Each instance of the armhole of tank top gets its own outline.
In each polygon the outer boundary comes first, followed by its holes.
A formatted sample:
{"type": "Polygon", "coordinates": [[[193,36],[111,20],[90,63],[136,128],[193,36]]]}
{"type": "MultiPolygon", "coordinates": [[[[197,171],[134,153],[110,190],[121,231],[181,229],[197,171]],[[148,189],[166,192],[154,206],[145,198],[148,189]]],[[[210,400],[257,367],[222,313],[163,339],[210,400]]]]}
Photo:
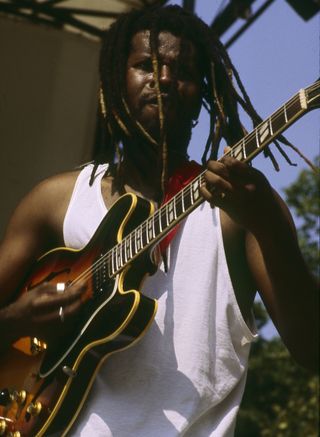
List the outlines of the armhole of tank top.
{"type": "Polygon", "coordinates": [[[91,164],[89,164],[88,167],[85,167],[81,169],[76,179],[74,186],[68,205],[64,218],[63,223],[63,240],[65,245],[67,246],[66,235],[66,227],[67,229],[70,213],[74,200],[75,197],[78,190],[78,187],[83,176],[83,174],[88,168],[91,164]]]}
{"type": "Polygon", "coordinates": [[[103,198],[102,189],[102,179],[104,175],[108,168],[108,164],[100,164],[100,165],[97,170],[95,177],[95,181],[94,182],[96,186],[96,190],[97,198],[99,202],[101,210],[104,214],[107,214],[108,210],[104,200],[103,198]]]}
{"type": "MultiPolygon", "coordinates": [[[[88,165],[82,168],[77,178],[71,195],[66,213],[63,222],[63,241],[66,246],[66,230],[68,223],[71,211],[73,207],[74,200],[77,195],[79,187],[83,180],[89,182],[90,177],[94,164],[89,163],[88,165]]],[[[95,182],[97,182],[96,179],[98,179],[99,184],[96,184],[96,188],[98,197],[101,208],[107,212],[106,206],[103,200],[101,188],[101,180],[104,174],[108,167],[108,164],[101,164],[97,169],[95,176],[95,182]]]]}
{"type": "Polygon", "coordinates": [[[217,234],[219,239],[219,245],[222,250],[223,261],[224,267],[227,273],[228,280],[230,284],[229,290],[230,290],[229,297],[230,295],[231,302],[235,311],[235,314],[241,327],[245,340],[241,343],[250,343],[257,340],[258,334],[253,312],[251,311],[250,317],[249,324],[245,321],[242,315],[235,293],[233,285],[231,279],[228,267],[224,246],[222,232],[220,216],[220,208],[215,208],[216,219],[218,226],[218,230],[217,234]]]}

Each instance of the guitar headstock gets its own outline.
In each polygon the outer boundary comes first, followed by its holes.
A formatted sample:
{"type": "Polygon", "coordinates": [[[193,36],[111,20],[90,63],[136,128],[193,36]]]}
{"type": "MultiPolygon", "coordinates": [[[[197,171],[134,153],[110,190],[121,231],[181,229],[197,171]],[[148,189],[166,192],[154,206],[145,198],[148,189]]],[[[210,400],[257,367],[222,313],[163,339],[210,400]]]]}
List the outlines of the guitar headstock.
{"type": "Polygon", "coordinates": [[[306,98],[308,107],[308,109],[312,109],[319,108],[320,106],[320,79],[316,81],[311,85],[305,89],[306,98]]]}

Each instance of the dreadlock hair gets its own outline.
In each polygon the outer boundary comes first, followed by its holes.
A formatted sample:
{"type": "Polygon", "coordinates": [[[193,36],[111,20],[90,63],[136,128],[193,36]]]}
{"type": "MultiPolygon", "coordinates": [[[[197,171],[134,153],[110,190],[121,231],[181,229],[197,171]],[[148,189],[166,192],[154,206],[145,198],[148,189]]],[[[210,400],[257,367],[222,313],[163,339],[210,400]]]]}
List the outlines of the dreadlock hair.
{"type": "MultiPolygon", "coordinates": [[[[162,107],[161,95],[159,87],[158,36],[161,31],[168,31],[181,39],[181,53],[185,39],[195,44],[200,62],[199,68],[203,76],[202,95],[202,103],[209,113],[210,125],[208,137],[202,158],[203,165],[210,158],[217,159],[219,146],[223,138],[228,145],[232,145],[243,137],[246,132],[239,118],[238,108],[239,104],[249,116],[255,126],[262,120],[254,109],[237,72],[223,46],[210,29],[201,19],[182,8],[176,5],[164,7],[149,7],[143,10],[134,10],[119,17],[103,35],[100,63],[100,78],[101,82],[99,120],[94,152],[94,167],[90,183],[93,183],[94,175],[99,163],[108,162],[115,172],[121,187],[121,174],[120,169],[124,151],[121,145],[124,139],[134,135],[142,138],[142,144],[148,143],[148,149],[157,154],[161,177],[161,187],[163,192],[167,181],[167,162],[166,125],[162,107]],[[132,38],[138,31],[150,30],[150,44],[159,111],[160,136],[157,142],[131,114],[125,98],[126,82],[126,66],[132,38]]],[[[277,162],[267,147],[263,153],[271,158],[277,169],[277,162]]],[[[128,156],[135,154],[136,150],[125,150],[128,156]]],[[[281,150],[289,163],[289,157],[281,150]]]]}

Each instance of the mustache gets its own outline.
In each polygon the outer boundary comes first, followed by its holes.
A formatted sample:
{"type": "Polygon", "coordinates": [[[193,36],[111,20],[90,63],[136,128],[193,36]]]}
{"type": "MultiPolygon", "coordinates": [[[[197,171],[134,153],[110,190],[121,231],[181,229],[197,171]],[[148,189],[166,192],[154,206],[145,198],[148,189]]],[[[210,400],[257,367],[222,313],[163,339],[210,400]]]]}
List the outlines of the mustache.
{"type": "MultiPolygon", "coordinates": [[[[178,102],[178,94],[176,93],[167,93],[161,92],[160,95],[162,102],[166,105],[171,106],[175,106],[178,102]]],[[[144,104],[158,104],[158,98],[156,93],[146,93],[141,96],[141,103],[144,104]]]]}

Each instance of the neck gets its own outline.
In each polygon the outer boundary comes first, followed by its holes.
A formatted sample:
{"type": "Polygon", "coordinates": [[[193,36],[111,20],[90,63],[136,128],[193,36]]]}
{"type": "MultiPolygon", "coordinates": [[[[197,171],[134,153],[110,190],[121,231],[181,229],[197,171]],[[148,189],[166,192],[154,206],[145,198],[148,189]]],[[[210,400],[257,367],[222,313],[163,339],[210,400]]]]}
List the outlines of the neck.
{"type": "MultiPolygon", "coordinates": [[[[161,185],[162,163],[162,157],[158,155],[157,147],[150,144],[144,144],[140,141],[136,142],[131,141],[130,144],[124,144],[124,155],[121,167],[121,180],[124,185],[148,199],[159,201],[162,192],[161,185]]],[[[168,171],[168,178],[172,175],[176,169],[182,165],[187,160],[188,156],[186,153],[179,152],[175,150],[168,143],[168,157],[167,161],[168,171]]]]}

